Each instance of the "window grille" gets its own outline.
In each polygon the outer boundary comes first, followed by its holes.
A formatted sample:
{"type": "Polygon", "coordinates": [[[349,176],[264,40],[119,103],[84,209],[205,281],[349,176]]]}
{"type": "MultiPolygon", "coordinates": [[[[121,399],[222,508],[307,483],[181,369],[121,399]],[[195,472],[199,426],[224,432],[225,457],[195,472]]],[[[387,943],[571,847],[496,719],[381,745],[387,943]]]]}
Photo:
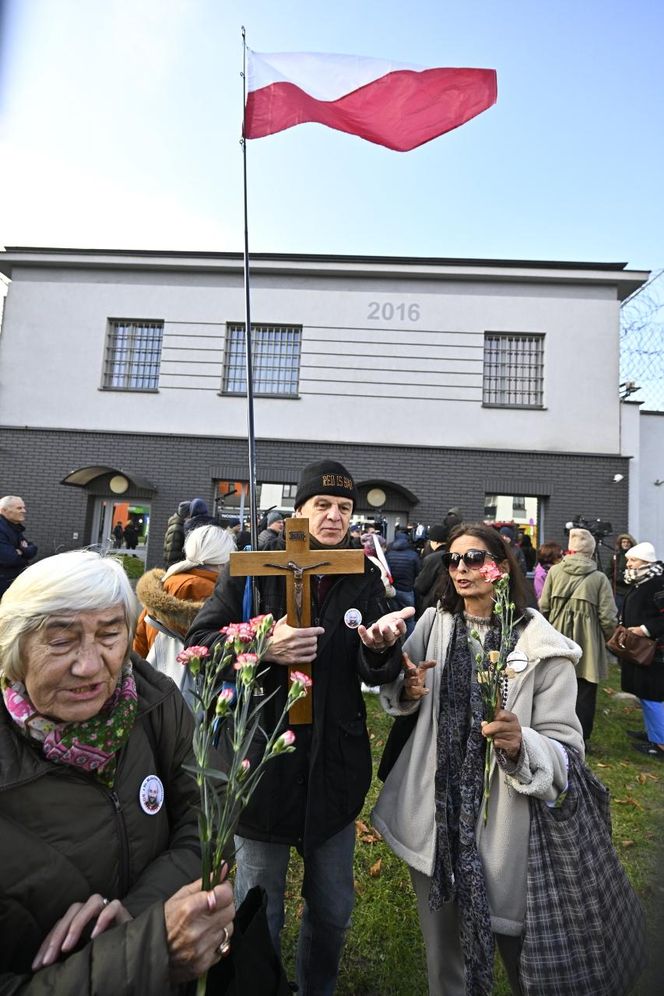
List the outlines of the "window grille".
{"type": "MultiPolygon", "coordinates": [[[[266,395],[297,396],[298,392],[301,339],[301,327],[262,325],[252,327],[253,390],[256,395],[266,395]]],[[[227,324],[222,390],[224,394],[237,394],[242,395],[246,393],[245,359],[245,324],[227,324]]]]}
{"type": "Polygon", "coordinates": [[[294,499],[296,495],[297,491],[297,484],[283,484],[282,497],[284,499],[294,499]]]}
{"type": "Polygon", "coordinates": [[[543,407],[543,373],[544,335],[526,335],[485,333],[483,379],[483,404],[506,407],[543,407]]]}
{"type": "Polygon", "coordinates": [[[110,320],[107,334],[103,378],[103,387],[110,390],[133,391],[152,391],[158,389],[163,329],[163,321],[144,321],[110,320]]]}

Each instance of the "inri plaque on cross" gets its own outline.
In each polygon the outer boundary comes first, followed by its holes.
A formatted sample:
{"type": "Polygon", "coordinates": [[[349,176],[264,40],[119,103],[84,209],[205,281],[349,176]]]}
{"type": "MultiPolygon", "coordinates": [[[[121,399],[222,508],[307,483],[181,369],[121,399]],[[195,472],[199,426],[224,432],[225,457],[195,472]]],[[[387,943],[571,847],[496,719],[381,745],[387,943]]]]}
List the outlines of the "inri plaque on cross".
{"type": "MultiPolygon", "coordinates": [[[[363,550],[350,550],[328,549],[310,550],[309,544],[308,519],[292,517],[285,520],[286,551],[237,552],[230,555],[230,575],[235,576],[261,576],[276,575],[285,577],[287,598],[287,623],[297,628],[311,627],[311,575],[332,574],[358,574],[364,572],[365,556],[363,550]]],[[[312,694],[295,703],[289,714],[289,723],[294,724],[312,723],[312,694]]],[[[298,665],[288,670],[299,670],[311,676],[311,665],[298,665]]]]}

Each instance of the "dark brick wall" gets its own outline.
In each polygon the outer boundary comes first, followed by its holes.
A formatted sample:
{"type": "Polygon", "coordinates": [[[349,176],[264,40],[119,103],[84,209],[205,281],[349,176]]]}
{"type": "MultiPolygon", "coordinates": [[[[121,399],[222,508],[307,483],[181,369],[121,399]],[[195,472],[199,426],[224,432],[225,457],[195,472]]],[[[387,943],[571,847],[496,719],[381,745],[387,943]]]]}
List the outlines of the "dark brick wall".
{"type": "MultiPolygon", "coordinates": [[[[468,520],[483,518],[484,493],[540,495],[545,538],[563,539],[563,523],[577,514],[610,520],[618,532],[626,529],[629,461],[618,456],[363,445],[269,440],[257,442],[258,476],[275,481],[296,481],[299,469],[308,462],[328,456],[344,462],[358,481],[372,478],[393,481],[417,495],[420,503],[412,511],[411,520],[431,524],[440,521],[450,506],[459,504],[468,520]],[[612,482],[615,473],[622,473],[625,479],[618,485],[612,482]]],[[[0,429],[0,494],[19,494],[28,506],[27,536],[39,545],[42,556],[89,541],[85,533],[92,501],[85,490],[59,484],[72,469],[99,463],[139,474],[154,485],[148,564],[159,564],[166,521],[181,500],[200,495],[212,504],[214,476],[238,479],[247,463],[246,440],[240,439],[26,429],[0,429]],[[72,541],[72,532],[79,532],[80,541],[72,541]]],[[[129,492],[128,497],[142,498],[146,492],[129,492]]]]}

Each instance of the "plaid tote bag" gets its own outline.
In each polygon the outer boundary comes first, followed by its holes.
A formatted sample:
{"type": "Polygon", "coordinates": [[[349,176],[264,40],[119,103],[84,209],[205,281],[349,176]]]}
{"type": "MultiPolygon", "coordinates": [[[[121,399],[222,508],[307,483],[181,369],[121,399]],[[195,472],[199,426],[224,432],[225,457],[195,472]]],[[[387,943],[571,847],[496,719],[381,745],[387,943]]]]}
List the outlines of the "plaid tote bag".
{"type": "Polygon", "coordinates": [[[576,752],[569,750],[569,786],[561,806],[551,807],[541,800],[530,798],[531,821],[525,929],[520,964],[520,979],[524,996],[621,996],[630,992],[646,963],[645,917],[643,910],[612,845],[608,790],[593,774],[576,752]]]}

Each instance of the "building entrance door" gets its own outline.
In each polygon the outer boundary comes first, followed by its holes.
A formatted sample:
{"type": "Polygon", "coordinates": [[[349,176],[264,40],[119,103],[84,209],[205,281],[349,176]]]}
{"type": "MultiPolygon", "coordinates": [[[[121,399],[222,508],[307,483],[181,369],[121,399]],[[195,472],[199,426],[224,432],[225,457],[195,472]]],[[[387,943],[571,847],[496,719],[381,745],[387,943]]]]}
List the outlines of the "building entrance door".
{"type": "Polygon", "coordinates": [[[105,554],[112,549],[124,549],[129,555],[139,558],[145,566],[149,536],[149,528],[151,504],[142,500],[135,503],[130,500],[117,501],[111,498],[97,497],[95,501],[91,534],[91,545],[101,553],[105,554]]]}

